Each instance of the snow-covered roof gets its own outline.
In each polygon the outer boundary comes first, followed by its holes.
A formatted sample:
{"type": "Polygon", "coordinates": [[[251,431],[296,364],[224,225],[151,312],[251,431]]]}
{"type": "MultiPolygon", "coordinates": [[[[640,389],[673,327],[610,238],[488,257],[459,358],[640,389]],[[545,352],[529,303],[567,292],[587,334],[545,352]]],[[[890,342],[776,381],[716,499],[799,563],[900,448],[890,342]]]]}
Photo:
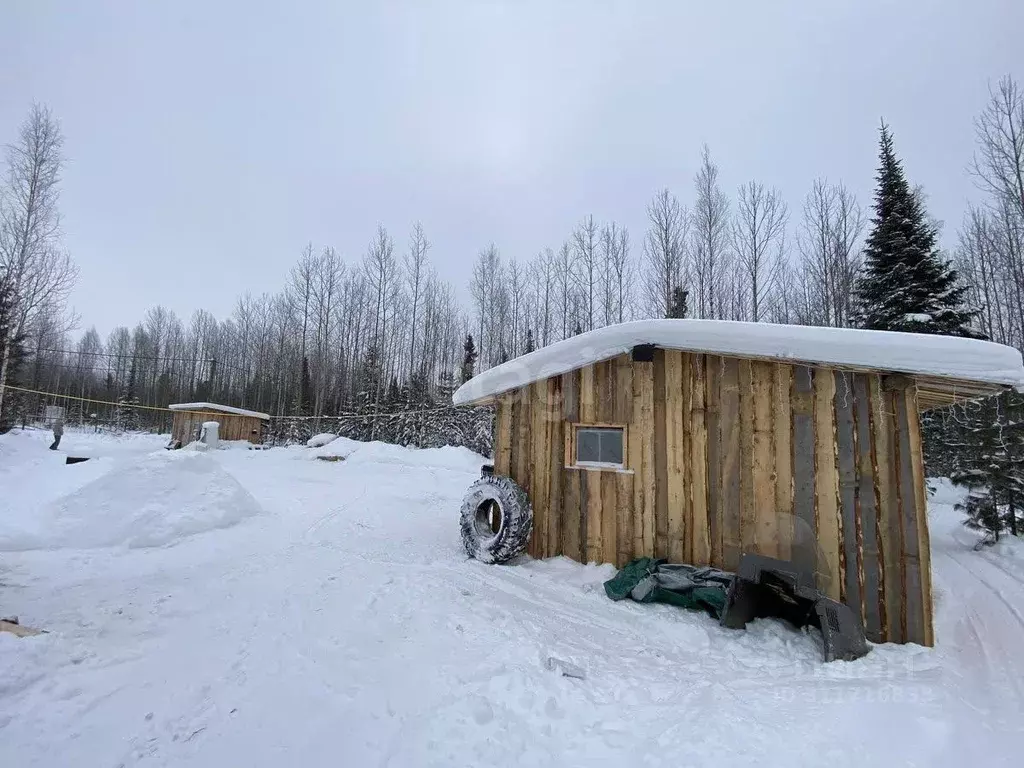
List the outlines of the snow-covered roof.
{"type": "Polygon", "coordinates": [[[195,402],[193,403],[170,404],[168,408],[175,411],[201,411],[208,410],[268,420],[272,417],[268,414],[229,406],[206,402],[195,402]]]}
{"type": "Polygon", "coordinates": [[[663,348],[740,357],[780,360],[851,369],[868,369],[995,385],[1007,385],[1024,389],[1024,367],[1020,351],[994,342],[935,335],[731,321],[658,319],[636,321],[600,328],[553,344],[490,369],[471,379],[452,394],[455,405],[483,403],[498,394],[628,352],[635,346],[649,344],[663,348]]]}

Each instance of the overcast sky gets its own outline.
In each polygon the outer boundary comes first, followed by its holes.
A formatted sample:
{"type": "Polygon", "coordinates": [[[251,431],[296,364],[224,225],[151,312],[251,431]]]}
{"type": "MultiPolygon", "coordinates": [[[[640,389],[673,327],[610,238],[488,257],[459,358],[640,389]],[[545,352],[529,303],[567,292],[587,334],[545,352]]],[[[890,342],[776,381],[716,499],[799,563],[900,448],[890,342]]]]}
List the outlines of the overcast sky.
{"type": "Polygon", "coordinates": [[[665,185],[689,204],[701,143],[708,142],[728,193],[751,178],[780,187],[795,210],[816,176],[845,181],[869,204],[881,116],[891,124],[911,182],[926,186],[932,214],[946,222],[945,243],[951,245],[972,185],[964,170],[973,150],[972,117],[985,105],[988,83],[1009,72],[1024,79],[1024,2],[1017,0],[665,1],[409,2],[107,1],[2,0],[0,10],[0,144],[11,140],[33,101],[46,102],[63,121],[68,159],[62,201],[67,246],[82,271],[73,305],[102,335],[118,324],[134,325],[151,305],[161,303],[183,316],[202,306],[223,318],[243,291],[277,291],[306,242],[336,247],[350,262],[360,259],[379,221],[404,249],[410,225],[420,219],[433,245],[431,256],[442,275],[462,286],[479,250],[493,240],[503,255],[526,259],[560,243],[586,213],[628,225],[638,249],[647,199],[665,185]]]}

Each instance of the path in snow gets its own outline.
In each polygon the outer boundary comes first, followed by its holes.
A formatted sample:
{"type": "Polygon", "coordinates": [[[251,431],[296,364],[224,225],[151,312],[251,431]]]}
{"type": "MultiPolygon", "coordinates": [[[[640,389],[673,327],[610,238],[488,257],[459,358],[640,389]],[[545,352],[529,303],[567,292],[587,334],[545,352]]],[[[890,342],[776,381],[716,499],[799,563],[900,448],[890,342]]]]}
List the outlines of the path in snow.
{"type": "MultiPolygon", "coordinates": [[[[809,766],[1012,764],[1021,739],[1018,653],[1024,631],[1009,608],[980,581],[988,581],[1017,611],[1021,608],[1016,552],[975,553],[959,542],[949,489],[938,499],[934,536],[939,648],[880,646],[859,662],[824,665],[816,639],[774,622],[757,622],[748,632],[727,632],[705,617],[669,607],[611,603],[600,586],[613,570],[561,560],[497,568],[466,559],[459,546],[457,512],[482,460],[461,449],[417,450],[374,444],[359,446],[342,463],[311,461],[309,448],[216,452],[214,460],[259,502],[260,512],[233,525],[152,548],[55,549],[0,554],[0,608],[54,633],[22,641],[0,636],[0,764],[102,766],[457,765],[764,765],[809,766]],[[583,669],[585,681],[563,677],[546,663],[551,657],[583,669]]],[[[34,475],[37,497],[0,498],[0,519],[20,519],[76,485],[25,437],[0,438],[0,456],[34,475]]],[[[112,459],[110,470],[139,459],[128,451],[112,459]]]]}

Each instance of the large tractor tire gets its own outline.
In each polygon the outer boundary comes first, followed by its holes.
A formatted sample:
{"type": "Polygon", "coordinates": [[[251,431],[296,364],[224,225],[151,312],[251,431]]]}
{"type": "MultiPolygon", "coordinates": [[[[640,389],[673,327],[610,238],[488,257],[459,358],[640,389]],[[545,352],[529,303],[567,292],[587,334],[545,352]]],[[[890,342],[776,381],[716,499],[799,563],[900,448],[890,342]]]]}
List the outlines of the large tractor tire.
{"type": "Polygon", "coordinates": [[[511,478],[486,474],[469,487],[461,509],[461,533],[464,546],[468,555],[485,563],[505,563],[524,552],[532,532],[533,520],[533,511],[526,493],[511,478]]]}

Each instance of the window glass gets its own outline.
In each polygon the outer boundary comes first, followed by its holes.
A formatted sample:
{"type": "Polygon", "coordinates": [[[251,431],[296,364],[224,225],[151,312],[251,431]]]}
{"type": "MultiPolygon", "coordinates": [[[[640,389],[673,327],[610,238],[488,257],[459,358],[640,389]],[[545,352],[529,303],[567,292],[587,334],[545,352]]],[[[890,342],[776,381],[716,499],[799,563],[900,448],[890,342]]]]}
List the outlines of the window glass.
{"type": "Polygon", "coordinates": [[[600,461],[600,436],[598,431],[593,429],[579,429],[577,433],[577,462],[590,462],[595,463],[600,461]]]}
{"type": "Polygon", "coordinates": [[[582,427],[577,429],[577,446],[576,457],[577,463],[584,464],[622,465],[624,449],[623,442],[623,430],[619,428],[600,428],[582,427]]]}
{"type": "Polygon", "coordinates": [[[622,430],[616,429],[602,430],[600,454],[602,463],[623,464],[623,435],[622,430]]]}

